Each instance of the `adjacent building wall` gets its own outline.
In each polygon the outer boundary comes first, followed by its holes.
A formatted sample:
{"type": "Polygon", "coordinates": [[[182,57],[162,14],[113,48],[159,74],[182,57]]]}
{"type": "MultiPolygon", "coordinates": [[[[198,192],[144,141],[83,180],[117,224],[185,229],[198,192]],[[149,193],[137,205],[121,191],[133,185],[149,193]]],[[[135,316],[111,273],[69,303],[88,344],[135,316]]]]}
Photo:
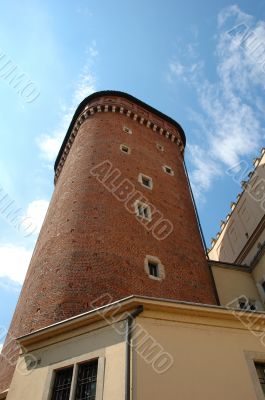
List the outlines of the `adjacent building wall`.
{"type": "Polygon", "coordinates": [[[259,310],[264,310],[263,302],[262,302],[255,282],[250,271],[244,271],[237,269],[227,268],[213,265],[212,270],[219,298],[221,305],[225,306],[229,306],[235,305],[237,299],[244,297],[256,303],[256,308],[259,310]]]}
{"type": "Polygon", "coordinates": [[[216,321],[192,319],[188,316],[181,321],[171,316],[155,313],[147,317],[142,317],[138,319],[143,327],[174,359],[172,367],[162,374],[157,374],[151,364],[147,362],[145,358],[139,354],[135,353],[134,370],[133,399],[138,400],[146,399],[159,400],[163,399],[172,400],[180,399],[185,400],[197,399],[202,400],[209,399],[220,400],[251,400],[264,399],[254,368],[253,359],[265,360],[265,346],[249,330],[229,327],[226,322],[222,320],[223,326],[219,325],[216,321]]]}
{"type": "MultiPolygon", "coordinates": [[[[233,263],[250,264],[256,253],[260,244],[265,240],[265,236],[261,237],[264,228],[265,202],[264,204],[265,194],[265,149],[262,149],[261,155],[258,159],[254,160],[254,169],[251,173],[250,171],[248,181],[242,182],[243,192],[239,194],[236,202],[231,202],[231,211],[227,216],[225,220],[221,222],[221,227],[220,231],[212,241],[212,247],[209,252],[210,259],[233,263]]],[[[239,172],[235,169],[230,172],[231,178],[235,181],[240,184],[240,180],[245,176],[248,169],[248,165],[242,164],[239,172]]]]}

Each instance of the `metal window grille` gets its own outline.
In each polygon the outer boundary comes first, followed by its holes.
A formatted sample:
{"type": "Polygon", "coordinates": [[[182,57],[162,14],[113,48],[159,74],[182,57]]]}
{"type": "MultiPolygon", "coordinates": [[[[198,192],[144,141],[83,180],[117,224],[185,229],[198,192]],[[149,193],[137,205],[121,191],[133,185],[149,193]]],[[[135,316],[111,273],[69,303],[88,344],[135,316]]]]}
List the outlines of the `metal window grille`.
{"type": "Polygon", "coordinates": [[[73,373],[73,368],[68,368],[56,372],[52,396],[52,400],[68,400],[70,395],[71,385],[73,373]]]}
{"type": "Polygon", "coordinates": [[[95,400],[96,396],[96,392],[97,372],[98,365],[97,360],[96,362],[92,362],[80,365],[79,365],[78,369],[78,373],[75,400],[95,400]]]}

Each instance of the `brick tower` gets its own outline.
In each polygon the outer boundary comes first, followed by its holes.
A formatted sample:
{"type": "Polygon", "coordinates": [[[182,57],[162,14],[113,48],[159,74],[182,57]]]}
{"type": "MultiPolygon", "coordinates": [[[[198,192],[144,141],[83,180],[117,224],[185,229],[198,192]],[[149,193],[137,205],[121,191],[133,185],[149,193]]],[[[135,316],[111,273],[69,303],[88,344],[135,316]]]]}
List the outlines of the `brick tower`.
{"type": "MultiPolygon", "coordinates": [[[[112,301],[132,295],[140,295],[210,304],[216,303],[212,281],[208,268],[183,162],[185,135],[180,125],[170,118],[146,104],[125,93],[112,91],[93,93],[79,105],[64,140],[55,164],[55,190],[37,242],[9,332],[9,337],[16,337],[89,310],[100,296],[106,294],[112,301]]],[[[3,356],[0,365],[0,392],[9,386],[14,368],[3,356]]],[[[7,343],[3,350],[4,356],[13,344],[7,343]]]]}

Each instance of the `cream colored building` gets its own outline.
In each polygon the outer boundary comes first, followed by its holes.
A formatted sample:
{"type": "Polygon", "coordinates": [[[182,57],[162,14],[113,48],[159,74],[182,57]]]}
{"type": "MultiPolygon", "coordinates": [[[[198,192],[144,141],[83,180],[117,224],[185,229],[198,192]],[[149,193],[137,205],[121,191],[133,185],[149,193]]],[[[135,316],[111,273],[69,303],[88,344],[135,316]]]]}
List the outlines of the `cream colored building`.
{"type": "Polygon", "coordinates": [[[121,400],[147,400],[176,399],[187,400],[194,399],[213,400],[249,400],[264,399],[262,387],[262,376],[259,363],[265,363],[265,315],[246,311],[235,311],[218,307],[132,296],[123,300],[78,316],[20,338],[19,342],[22,348],[27,348],[27,353],[21,352],[11,386],[6,400],[41,400],[62,399],[67,397],[54,397],[58,374],[67,374],[71,369],[71,377],[66,381],[70,394],[70,399],[121,400]],[[85,385],[93,391],[91,397],[76,397],[76,393],[84,383],[80,378],[80,371],[89,363],[96,371],[85,385]],[[130,334],[128,338],[128,322],[130,334]]]}
{"type": "MultiPolygon", "coordinates": [[[[239,306],[244,307],[244,303],[253,309],[264,310],[265,298],[265,260],[264,256],[265,244],[265,150],[263,147],[259,157],[253,160],[253,170],[248,172],[248,179],[241,182],[243,190],[237,197],[236,201],[231,203],[231,210],[224,221],[221,221],[220,230],[212,241],[212,246],[208,254],[210,259],[209,263],[212,270],[221,305],[225,305],[234,301],[239,306]]],[[[234,181],[239,181],[241,173],[245,174],[248,166],[243,164],[238,167],[241,167],[241,172],[236,169],[232,169],[229,173],[234,181]]]]}

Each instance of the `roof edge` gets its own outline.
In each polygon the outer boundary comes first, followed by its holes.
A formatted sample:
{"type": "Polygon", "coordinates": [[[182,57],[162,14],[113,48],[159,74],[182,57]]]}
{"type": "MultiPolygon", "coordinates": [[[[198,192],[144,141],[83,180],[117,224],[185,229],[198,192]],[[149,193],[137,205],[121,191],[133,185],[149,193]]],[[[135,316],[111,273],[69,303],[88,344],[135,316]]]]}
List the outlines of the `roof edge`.
{"type": "Polygon", "coordinates": [[[109,90],[104,91],[99,91],[95,92],[88,96],[80,103],[75,112],[68,129],[56,159],[55,161],[54,170],[56,171],[58,165],[64,149],[69,138],[72,130],[77,119],[83,109],[89,102],[95,98],[103,96],[118,96],[134,102],[165,120],[175,126],[179,132],[185,148],[186,138],[185,133],[181,125],[174,120],[170,117],[156,109],[146,103],[127,93],[126,92],[109,90]]]}

